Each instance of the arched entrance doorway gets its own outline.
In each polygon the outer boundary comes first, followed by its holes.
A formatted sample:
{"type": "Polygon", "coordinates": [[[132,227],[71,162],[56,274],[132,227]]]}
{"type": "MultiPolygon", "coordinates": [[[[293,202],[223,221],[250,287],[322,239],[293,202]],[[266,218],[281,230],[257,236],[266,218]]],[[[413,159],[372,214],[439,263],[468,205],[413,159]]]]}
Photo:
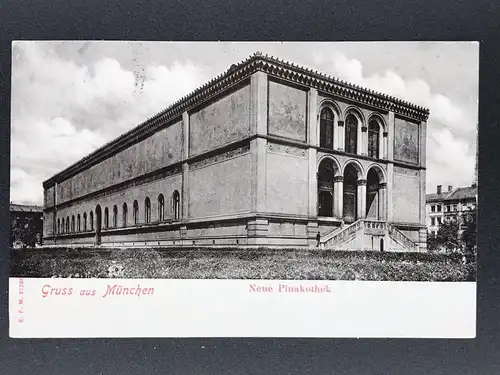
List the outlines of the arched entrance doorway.
{"type": "Polygon", "coordinates": [[[367,178],[366,203],[366,218],[377,220],[381,220],[380,207],[380,197],[379,190],[380,180],[379,176],[377,172],[374,168],[371,168],[368,173],[367,178]]]}
{"type": "Polygon", "coordinates": [[[102,212],[100,204],[99,206],[98,204],[95,211],[96,213],[96,221],[95,226],[96,240],[96,245],[102,244],[101,243],[101,234],[102,216],[102,212]]]}
{"type": "Polygon", "coordinates": [[[343,218],[346,223],[351,223],[357,220],[357,188],[358,174],[356,168],[352,164],[348,164],[344,170],[343,191],[343,218]]]}
{"type": "Polygon", "coordinates": [[[318,170],[318,216],[327,217],[333,217],[334,209],[333,211],[334,191],[334,179],[335,173],[333,161],[329,159],[324,159],[320,164],[318,170]]]}

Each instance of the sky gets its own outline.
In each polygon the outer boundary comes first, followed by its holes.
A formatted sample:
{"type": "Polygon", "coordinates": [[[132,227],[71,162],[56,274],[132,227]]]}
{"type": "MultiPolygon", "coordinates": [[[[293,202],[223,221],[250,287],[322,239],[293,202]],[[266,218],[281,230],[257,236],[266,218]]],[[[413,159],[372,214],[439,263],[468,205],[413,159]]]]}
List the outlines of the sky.
{"type": "Polygon", "coordinates": [[[478,117],[479,44],[471,42],[331,42],[298,43],[258,42],[233,43],[219,42],[40,42],[25,41],[12,43],[11,174],[10,200],[16,204],[43,204],[42,182],[158,112],[257,51],[308,67],[364,87],[395,96],[430,109],[430,115],[427,125],[427,192],[435,192],[437,185],[467,186],[472,183],[474,174],[478,117]]]}

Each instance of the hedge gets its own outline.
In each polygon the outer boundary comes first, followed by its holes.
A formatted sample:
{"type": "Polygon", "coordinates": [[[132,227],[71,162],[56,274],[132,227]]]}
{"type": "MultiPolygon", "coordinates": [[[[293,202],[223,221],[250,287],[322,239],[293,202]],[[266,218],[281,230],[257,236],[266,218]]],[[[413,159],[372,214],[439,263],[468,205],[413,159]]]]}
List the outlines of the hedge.
{"type": "Polygon", "coordinates": [[[59,248],[11,249],[11,275],[21,277],[145,278],[240,279],[271,279],[294,280],[302,279],[327,280],[417,281],[474,281],[476,277],[476,261],[464,265],[459,254],[403,253],[356,251],[313,250],[291,248],[278,250],[265,248],[253,249],[192,247],[179,249],[165,248],[133,248],[121,249],[99,248],[59,248]]]}

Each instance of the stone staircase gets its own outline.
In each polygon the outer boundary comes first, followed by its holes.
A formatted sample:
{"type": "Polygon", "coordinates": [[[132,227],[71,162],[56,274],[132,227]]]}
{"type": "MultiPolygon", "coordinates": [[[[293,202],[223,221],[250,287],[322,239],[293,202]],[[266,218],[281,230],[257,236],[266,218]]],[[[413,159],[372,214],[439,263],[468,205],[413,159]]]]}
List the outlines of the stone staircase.
{"type": "Polygon", "coordinates": [[[329,232],[322,236],[320,240],[320,247],[324,249],[356,249],[367,250],[370,248],[365,245],[364,237],[374,236],[378,239],[382,238],[386,240],[385,249],[388,251],[397,251],[414,252],[418,251],[418,246],[413,241],[397,228],[389,223],[380,221],[365,219],[361,219],[349,225],[344,225],[329,232]]]}

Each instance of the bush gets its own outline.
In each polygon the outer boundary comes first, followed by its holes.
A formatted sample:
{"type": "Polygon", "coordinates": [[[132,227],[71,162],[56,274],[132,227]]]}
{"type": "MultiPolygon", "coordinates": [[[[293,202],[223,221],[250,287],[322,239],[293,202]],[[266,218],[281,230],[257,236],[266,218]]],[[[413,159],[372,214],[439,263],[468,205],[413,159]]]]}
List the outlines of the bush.
{"type": "Polygon", "coordinates": [[[407,253],[387,253],[360,251],[344,251],[296,249],[241,249],[231,248],[215,249],[194,247],[187,249],[153,249],[143,248],[121,249],[86,248],[51,248],[16,250],[11,251],[11,275],[26,277],[88,277],[111,278],[157,278],[226,279],[340,280],[403,281],[474,281],[476,277],[476,262],[463,265],[459,254],[407,253]]]}

